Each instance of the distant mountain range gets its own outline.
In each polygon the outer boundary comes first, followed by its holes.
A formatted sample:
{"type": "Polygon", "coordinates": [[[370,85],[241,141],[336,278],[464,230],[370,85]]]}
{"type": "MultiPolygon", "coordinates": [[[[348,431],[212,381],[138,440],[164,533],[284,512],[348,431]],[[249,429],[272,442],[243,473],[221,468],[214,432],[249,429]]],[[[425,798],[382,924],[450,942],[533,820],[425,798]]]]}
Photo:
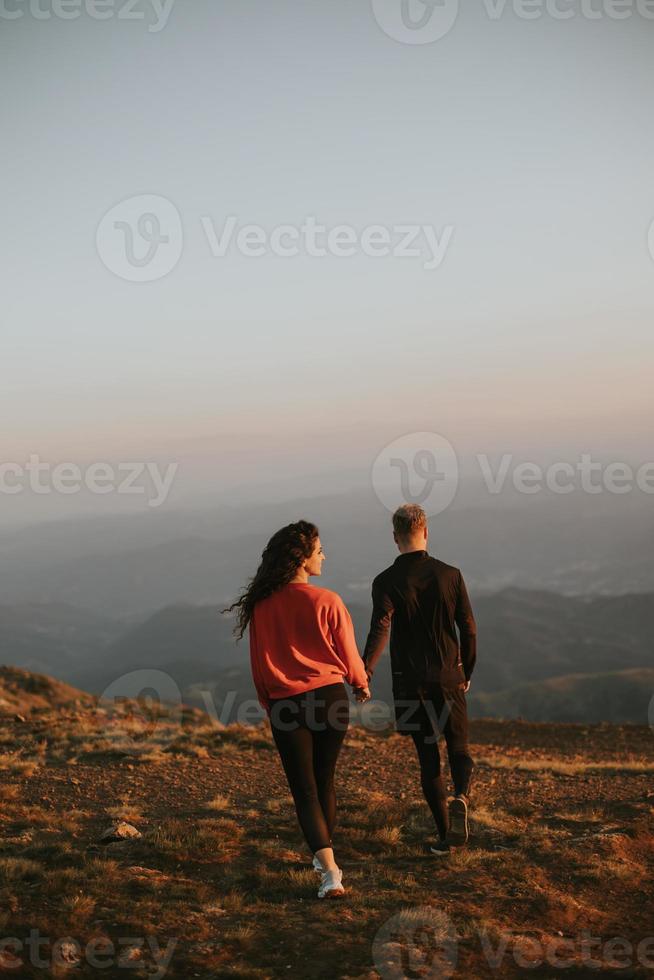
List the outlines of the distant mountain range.
{"type": "MultiPolygon", "coordinates": [[[[29,602],[71,604],[112,618],[141,617],[177,602],[218,603],[233,599],[257,567],[265,543],[277,528],[303,517],[318,523],[326,555],[322,584],[339,592],[349,602],[368,601],[372,577],[396,558],[388,513],[369,490],[285,502],[211,509],[58,521],[0,535],[0,602],[11,605],[29,602]]],[[[474,594],[493,593],[510,586],[573,595],[614,595],[654,591],[654,518],[649,501],[583,494],[541,499],[518,497],[509,501],[485,495],[469,506],[454,506],[430,520],[429,552],[461,568],[474,594]]]]}
{"type": "Polygon", "coordinates": [[[31,602],[12,605],[0,605],[0,661],[74,682],[80,668],[89,663],[97,665],[106,649],[128,628],[129,622],[111,618],[102,614],[63,603],[45,603],[31,602]]]}
{"type": "Polygon", "coordinates": [[[603,721],[610,723],[647,723],[649,706],[654,693],[654,669],[633,669],[593,674],[571,674],[555,677],[539,682],[520,685],[493,693],[471,694],[470,709],[473,717],[493,717],[507,719],[521,718],[532,721],[551,722],[603,721]]]}
{"type": "MultiPolygon", "coordinates": [[[[650,594],[584,597],[566,597],[549,591],[508,588],[492,595],[472,596],[479,632],[479,658],[470,695],[471,710],[476,716],[521,717],[529,720],[646,722],[648,702],[654,693],[654,596],[650,594]]],[[[0,606],[0,662],[35,671],[98,694],[122,676],[141,669],[163,670],[173,679],[185,701],[218,711],[229,708],[232,712],[246,700],[256,698],[250,676],[247,634],[238,645],[232,637],[233,618],[219,614],[219,605],[179,603],[165,607],[139,621],[137,617],[117,618],[64,604],[32,603],[0,606]]],[[[348,603],[362,651],[369,623],[370,606],[359,601],[348,603]]],[[[390,674],[385,654],[374,678],[373,697],[390,702],[390,674]]]]}
{"type": "MultiPolygon", "coordinates": [[[[372,577],[396,558],[389,514],[369,488],[284,501],[217,503],[206,508],[54,521],[0,534],[0,660],[99,694],[119,677],[141,668],[168,672],[185,699],[217,708],[234,707],[255,696],[250,677],[247,635],[238,646],[232,636],[233,620],[218,611],[234,599],[255,571],[265,544],[274,530],[301,517],[317,522],[327,558],[320,584],[341,594],[351,611],[361,649],[368,631],[372,577]]],[[[640,722],[652,685],[654,618],[654,515],[646,495],[576,494],[565,496],[493,495],[470,487],[447,511],[431,519],[428,551],[463,570],[479,624],[479,659],[470,698],[472,711],[497,715],[597,720],[616,712],[623,718],[640,722]]],[[[375,678],[374,697],[390,700],[389,665],[381,663],[375,678]]]]}

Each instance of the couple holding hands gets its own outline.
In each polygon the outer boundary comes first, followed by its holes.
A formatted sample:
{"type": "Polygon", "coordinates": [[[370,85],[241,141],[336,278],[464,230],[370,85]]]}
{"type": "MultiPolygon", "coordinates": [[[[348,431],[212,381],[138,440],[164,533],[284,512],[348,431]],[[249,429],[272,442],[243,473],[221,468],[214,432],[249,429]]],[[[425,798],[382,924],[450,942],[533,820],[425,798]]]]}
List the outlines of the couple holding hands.
{"type": "Polygon", "coordinates": [[[277,530],[264,549],[258,570],[238,600],[227,609],[237,609],[236,633],[240,638],[249,627],[251,669],[258,697],[267,714],[295,806],[301,830],[313,855],[313,866],[321,876],[318,898],[337,898],[345,892],[331,841],[337,812],[334,782],[337,760],[349,723],[349,702],[345,683],[352,687],[357,701],[363,703],[371,698],[369,684],[390,632],[390,657],[396,730],[413,738],[419,763],[422,790],[434,818],[438,840],[428,849],[439,856],[468,840],[467,811],[473,762],[469,754],[466,696],[476,657],[476,625],[461,571],[429,555],[427,518],[421,506],[404,504],[393,515],[393,537],[400,553],[393,564],[376,576],[372,584],[373,611],[363,657],[358,653],[351,616],[338,593],[310,584],[309,578],[320,576],[325,557],[316,525],[303,520],[277,530]],[[455,796],[449,803],[442,774],[438,737],[445,737],[455,796]]]}

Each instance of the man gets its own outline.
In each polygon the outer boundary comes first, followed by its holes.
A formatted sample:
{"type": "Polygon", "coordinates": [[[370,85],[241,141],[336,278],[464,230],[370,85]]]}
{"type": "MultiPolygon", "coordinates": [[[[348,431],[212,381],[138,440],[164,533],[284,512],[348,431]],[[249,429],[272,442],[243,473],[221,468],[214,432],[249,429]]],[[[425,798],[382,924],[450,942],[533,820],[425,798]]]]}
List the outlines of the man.
{"type": "Polygon", "coordinates": [[[419,760],[423,793],[434,817],[439,839],[432,852],[439,855],[447,853],[451,845],[464,845],[468,839],[469,785],[474,764],[469,754],[466,698],[476,658],[476,626],[464,580],[459,570],[429,555],[427,550],[428,530],[425,511],[417,505],[403,505],[393,515],[393,536],[400,553],[392,565],[376,576],[372,584],[373,613],[363,658],[369,682],[390,635],[390,654],[396,727],[401,734],[411,734],[419,760]],[[444,734],[455,792],[448,809],[438,741],[439,734],[444,734]]]}

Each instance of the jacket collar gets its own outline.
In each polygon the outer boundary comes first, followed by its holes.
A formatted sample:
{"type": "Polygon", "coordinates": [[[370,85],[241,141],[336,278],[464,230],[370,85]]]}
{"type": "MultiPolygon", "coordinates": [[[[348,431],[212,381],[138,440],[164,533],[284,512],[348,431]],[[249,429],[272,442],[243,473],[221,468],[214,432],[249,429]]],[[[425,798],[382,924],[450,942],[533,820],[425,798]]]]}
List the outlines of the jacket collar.
{"type": "Polygon", "coordinates": [[[428,557],[428,551],[423,549],[418,550],[404,553],[400,553],[396,558],[394,563],[398,563],[403,562],[407,560],[428,557]]]}

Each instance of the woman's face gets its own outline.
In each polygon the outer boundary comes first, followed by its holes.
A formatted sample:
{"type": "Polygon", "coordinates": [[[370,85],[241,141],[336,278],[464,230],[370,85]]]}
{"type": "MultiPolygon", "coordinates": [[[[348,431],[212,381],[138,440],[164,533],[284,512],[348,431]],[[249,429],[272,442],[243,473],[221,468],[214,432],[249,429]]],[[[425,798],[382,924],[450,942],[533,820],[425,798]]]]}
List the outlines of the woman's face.
{"type": "Polygon", "coordinates": [[[320,576],[321,572],[322,564],[325,558],[319,536],[314,543],[314,549],[312,555],[304,561],[304,566],[307,572],[311,576],[320,576]]]}

